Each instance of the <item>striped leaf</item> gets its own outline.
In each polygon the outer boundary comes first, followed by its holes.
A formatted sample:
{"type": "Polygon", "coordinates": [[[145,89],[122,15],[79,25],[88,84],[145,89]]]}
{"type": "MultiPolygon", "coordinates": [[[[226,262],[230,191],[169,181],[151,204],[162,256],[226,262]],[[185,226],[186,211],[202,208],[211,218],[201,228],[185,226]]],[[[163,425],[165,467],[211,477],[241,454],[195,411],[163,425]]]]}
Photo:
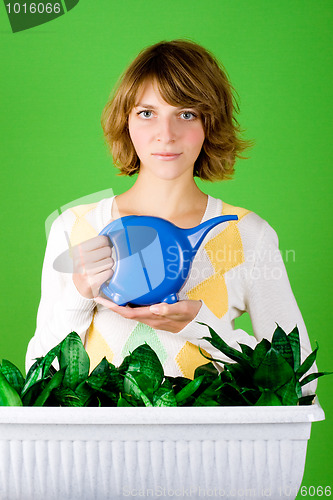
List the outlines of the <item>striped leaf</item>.
{"type": "Polygon", "coordinates": [[[250,357],[246,354],[231,347],[225,342],[223,340],[211,327],[204,323],[198,322],[198,323],[208,327],[211,337],[203,337],[203,340],[207,341],[216,348],[231,359],[237,362],[246,366],[250,366],[250,357]]]}
{"type": "Polygon", "coordinates": [[[296,378],[299,380],[311,367],[315,361],[317,355],[318,347],[318,343],[317,346],[315,350],[308,356],[296,371],[296,378]]]}
{"type": "Polygon", "coordinates": [[[288,340],[293,352],[294,364],[294,371],[297,371],[300,365],[301,360],[300,339],[299,332],[297,326],[288,334],[288,340]]]}
{"type": "Polygon", "coordinates": [[[18,368],[13,364],[9,361],[3,358],[2,363],[0,369],[2,373],[6,378],[11,386],[15,389],[18,394],[20,394],[22,389],[24,385],[24,378],[22,374],[18,368]]]}
{"type": "Polygon", "coordinates": [[[289,338],[278,324],[273,335],[271,344],[273,348],[280,353],[289,364],[294,369],[294,362],[293,351],[289,341],[289,338]]]}
{"type": "Polygon", "coordinates": [[[63,388],[69,388],[73,390],[88,377],[90,362],[89,357],[82,343],[82,341],[78,334],[72,332],[61,343],[59,359],[60,368],[66,368],[63,383],[63,388]]]}
{"type": "Polygon", "coordinates": [[[48,399],[52,391],[60,386],[64,376],[64,372],[65,370],[63,367],[63,369],[56,372],[56,373],[47,384],[43,391],[40,394],[37,398],[33,405],[34,406],[44,406],[48,399]]]}
{"type": "Polygon", "coordinates": [[[264,389],[269,389],[274,391],[285,384],[295,376],[293,370],[287,361],[283,358],[281,354],[272,347],[266,354],[264,359],[256,370],[253,379],[258,386],[264,389]]]}
{"type": "Polygon", "coordinates": [[[19,395],[15,389],[11,386],[7,379],[0,370],[0,406],[22,406],[22,401],[19,395]]]}
{"type": "Polygon", "coordinates": [[[266,339],[264,338],[257,344],[254,350],[252,357],[251,363],[254,368],[257,368],[261,363],[265,357],[271,346],[270,342],[266,339]]]}

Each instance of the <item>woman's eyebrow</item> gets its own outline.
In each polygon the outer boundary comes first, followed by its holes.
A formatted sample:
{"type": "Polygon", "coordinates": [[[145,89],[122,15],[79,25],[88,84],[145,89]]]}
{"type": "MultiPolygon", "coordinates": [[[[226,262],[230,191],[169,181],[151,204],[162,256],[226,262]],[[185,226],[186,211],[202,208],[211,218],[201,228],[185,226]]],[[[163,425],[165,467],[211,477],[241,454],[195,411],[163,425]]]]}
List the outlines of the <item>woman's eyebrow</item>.
{"type": "Polygon", "coordinates": [[[150,104],[139,103],[134,106],[136,107],[140,107],[152,109],[156,109],[156,107],[150,104]]]}
{"type": "MultiPolygon", "coordinates": [[[[142,103],[138,103],[134,106],[137,107],[141,107],[150,109],[154,110],[158,108],[157,107],[153,105],[149,104],[142,103]]],[[[195,109],[195,107],[193,106],[174,106],[175,108],[179,110],[184,109],[195,109]]]]}

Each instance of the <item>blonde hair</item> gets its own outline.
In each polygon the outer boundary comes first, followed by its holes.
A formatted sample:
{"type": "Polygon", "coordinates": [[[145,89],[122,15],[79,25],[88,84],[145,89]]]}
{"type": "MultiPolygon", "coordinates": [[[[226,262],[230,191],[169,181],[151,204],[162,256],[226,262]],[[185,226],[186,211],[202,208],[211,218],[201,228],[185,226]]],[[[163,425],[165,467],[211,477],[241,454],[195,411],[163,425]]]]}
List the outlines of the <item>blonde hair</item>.
{"type": "Polygon", "coordinates": [[[240,153],[252,144],[251,142],[240,138],[241,131],[235,116],[239,111],[233,88],[224,70],[212,54],[196,43],[185,40],[176,40],[172,41],[162,41],[143,50],[130,65],[123,75],[113,96],[104,108],[102,116],[102,127],[115,164],[120,170],[120,174],[131,176],[139,171],[140,162],[129,135],[128,126],[128,116],[135,106],[137,96],[148,81],[155,81],[162,97],[168,104],[179,107],[193,107],[198,110],[204,127],[205,137],[202,149],[195,163],[193,175],[205,180],[220,180],[229,178],[233,175],[236,157],[244,158],[240,153]]]}

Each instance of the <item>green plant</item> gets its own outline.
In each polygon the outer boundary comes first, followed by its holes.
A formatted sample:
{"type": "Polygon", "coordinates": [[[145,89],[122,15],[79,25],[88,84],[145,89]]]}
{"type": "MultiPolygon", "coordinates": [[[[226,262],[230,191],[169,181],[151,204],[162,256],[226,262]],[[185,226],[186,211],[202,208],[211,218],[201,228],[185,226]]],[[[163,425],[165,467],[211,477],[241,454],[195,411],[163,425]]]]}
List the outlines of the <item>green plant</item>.
{"type": "Polygon", "coordinates": [[[213,329],[206,325],[209,330],[211,336],[203,338],[236,363],[224,363],[224,370],[219,374],[220,383],[217,399],[220,405],[284,405],[311,404],[316,395],[302,396],[302,387],[317,378],[333,372],[322,372],[312,373],[305,377],[304,376],[314,363],[317,355],[318,347],[301,363],[301,354],[299,333],[296,327],[287,335],[278,324],[271,341],[264,339],[253,348],[240,343],[241,351],[229,347],[216,333],[213,329]]]}
{"type": "Polygon", "coordinates": [[[224,364],[224,370],[219,373],[212,360],[196,369],[193,380],[182,377],[164,376],[163,368],[155,352],[146,344],[139,346],[125,358],[120,366],[116,367],[104,358],[89,375],[90,361],[79,336],[74,331],[43,357],[37,359],[29,370],[25,379],[17,368],[7,360],[3,360],[0,369],[0,406],[149,406],[153,407],[164,406],[287,405],[310,404],[315,396],[302,397],[301,386],[326,373],[314,373],[306,377],[304,375],[315,361],[318,346],[301,365],[299,337],[297,327],[288,336],[278,326],[271,341],[264,339],[253,349],[245,345],[241,345],[241,352],[230,347],[207,325],[211,336],[203,338],[235,362],[224,364]],[[54,368],[54,361],[58,361],[59,369],[54,368]]]}

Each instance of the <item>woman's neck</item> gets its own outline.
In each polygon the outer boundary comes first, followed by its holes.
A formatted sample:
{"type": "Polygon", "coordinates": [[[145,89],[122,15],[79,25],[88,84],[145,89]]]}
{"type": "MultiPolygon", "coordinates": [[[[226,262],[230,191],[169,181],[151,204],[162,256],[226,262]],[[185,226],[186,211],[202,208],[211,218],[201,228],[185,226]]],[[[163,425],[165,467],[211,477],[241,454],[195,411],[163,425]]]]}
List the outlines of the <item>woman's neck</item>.
{"type": "Polygon", "coordinates": [[[181,226],[190,226],[200,221],[205,211],[208,197],[197,186],[193,178],[188,182],[183,182],[181,178],[168,181],[164,179],[155,179],[153,184],[145,182],[139,175],[134,185],[126,192],[116,197],[113,209],[113,218],[132,214],[137,215],[148,215],[165,218],[181,226]]]}

